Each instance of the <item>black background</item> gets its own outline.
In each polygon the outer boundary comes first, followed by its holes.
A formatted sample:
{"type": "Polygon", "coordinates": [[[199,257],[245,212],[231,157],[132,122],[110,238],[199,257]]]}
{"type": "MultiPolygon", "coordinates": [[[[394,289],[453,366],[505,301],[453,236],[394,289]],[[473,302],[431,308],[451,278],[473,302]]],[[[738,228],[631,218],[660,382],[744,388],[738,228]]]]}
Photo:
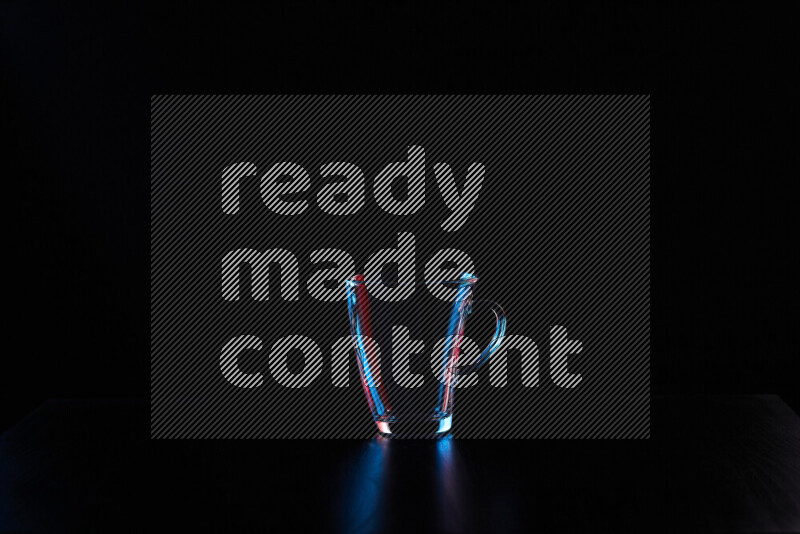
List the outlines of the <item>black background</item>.
{"type": "MultiPolygon", "coordinates": [[[[582,93],[651,94],[652,192],[652,389],[655,394],[779,393],[797,409],[796,376],[789,370],[796,353],[789,256],[796,247],[795,202],[786,189],[797,173],[788,163],[795,148],[786,132],[796,106],[785,78],[797,65],[786,44],[787,16],[764,10],[757,12],[722,4],[706,8],[576,7],[518,10],[458,6],[435,12],[402,4],[389,9],[308,6],[259,10],[249,4],[225,10],[183,4],[151,6],[45,2],[2,4],[2,121],[6,195],[6,344],[2,377],[4,429],[46,398],[149,397],[148,215],[149,211],[149,96],[158,93],[582,93]]],[[[652,419],[654,437],[660,430],[657,416],[652,419]]]]}
{"type": "Polygon", "coordinates": [[[783,80],[791,65],[778,16],[744,12],[728,6],[705,10],[651,11],[641,7],[511,11],[496,9],[426,13],[403,9],[384,11],[324,8],[259,10],[244,6],[227,13],[185,5],[152,7],[68,6],[55,3],[3,4],[3,102],[7,193],[7,300],[9,343],[19,342],[19,356],[6,355],[3,376],[14,391],[9,422],[47,397],[147,397],[149,393],[149,96],[170,93],[595,93],[652,94],[652,385],[654,393],[775,392],[790,394],[797,382],[788,369],[794,355],[789,254],[796,244],[791,197],[784,192],[794,173],[782,164],[789,154],[788,114],[793,107],[783,80]]]}

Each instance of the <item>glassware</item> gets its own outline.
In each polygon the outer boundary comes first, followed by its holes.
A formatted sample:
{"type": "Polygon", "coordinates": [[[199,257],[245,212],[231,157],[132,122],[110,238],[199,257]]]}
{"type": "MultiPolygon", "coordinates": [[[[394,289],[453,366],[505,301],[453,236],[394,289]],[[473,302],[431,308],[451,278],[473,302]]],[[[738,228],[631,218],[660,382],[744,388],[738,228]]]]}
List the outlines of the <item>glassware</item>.
{"type": "Polygon", "coordinates": [[[475,301],[473,295],[477,276],[465,272],[458,279],[388,284],[381,279],[368,280],[362,275],[355,275],[346,281],[351,333],[362,384],[369,406],[380,433],[385,436],[434,437],[447,434],[451,430],[455,388],[458,378],[479,369],[501,345],[506,330],[506,317],[501,307],[490,301],[475,301]],[[487,303],[496,316],[496,327],[489,345],[479,354],[473,342],[464,343],[464,328],[474,304],[487,303]],[[459,365],[459,357],[474,359],[471,363],[459,365]]]}

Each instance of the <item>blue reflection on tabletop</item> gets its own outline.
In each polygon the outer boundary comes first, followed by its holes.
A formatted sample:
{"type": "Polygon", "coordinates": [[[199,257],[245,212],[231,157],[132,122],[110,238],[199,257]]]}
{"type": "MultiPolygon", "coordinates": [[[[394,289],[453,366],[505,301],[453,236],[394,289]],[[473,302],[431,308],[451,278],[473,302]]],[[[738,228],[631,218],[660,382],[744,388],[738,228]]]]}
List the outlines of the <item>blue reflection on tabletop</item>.
{"type": "Polygon", "coordinates": [[[458,454],[457,445],[451,434],[436,442],[437,474],[437,493],[439,504],[439,519],[440,525],[444,531],[449,532],[461,531],[464,525],[466,509],[464,505],[462,481],[463,471],[461,459],[458,454]]]}
{"type": "Polygon", "coordinates": [[[343,520],[344,532],[372,532],[381,530],[380,520],[384,497],[390,440],[379,437],[374,440],[365,443],[355,459],[352,476],[348,477],[348,484],[344,491],[345,497],[343,520]]]}
{"type": "Polygon", "coordinates": [[[345,532],[402,532],[415,529],[414,524],[424,520],[432,522],[425,525],[425,529],[447,532],[461,532],[468,526],[467,509],[464,497],[464,465],[458,450],[458,442],[450,435],[436,440],[397,440],[379,436],[365,443],[350,461],[345,473],[341,492],[343,500],[339,509],[341,530],[345,532]]]}

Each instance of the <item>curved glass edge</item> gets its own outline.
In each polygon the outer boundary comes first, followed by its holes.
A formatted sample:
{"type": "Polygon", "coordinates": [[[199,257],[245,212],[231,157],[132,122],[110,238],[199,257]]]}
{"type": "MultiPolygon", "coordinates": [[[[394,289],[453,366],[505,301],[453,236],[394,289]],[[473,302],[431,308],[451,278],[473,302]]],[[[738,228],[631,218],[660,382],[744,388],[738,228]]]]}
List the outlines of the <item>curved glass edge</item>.
{"type": "MultiPolygon", "coordinates": [[[[396,285],[414,285],[437,284],[474,284],[478,281],[478,277],[476,275],[469,273],[464,273],[457,279],[433,280],[428,280],[409,282],[401,282],[396,285]]],[[[346,279],[346,284],[351,286],[375,283],[383,283],[382,279],[375,279],[365,280],[363,275],[355,275],[346,279]]]]}

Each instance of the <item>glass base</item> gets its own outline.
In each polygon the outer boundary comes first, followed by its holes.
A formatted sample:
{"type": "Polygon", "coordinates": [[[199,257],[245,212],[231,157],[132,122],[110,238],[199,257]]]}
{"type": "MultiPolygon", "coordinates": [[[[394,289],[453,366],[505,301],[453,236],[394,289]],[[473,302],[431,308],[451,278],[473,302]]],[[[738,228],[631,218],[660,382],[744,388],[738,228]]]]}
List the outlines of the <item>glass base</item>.
{"type": "Polygon", "coordinates": [[[452,423],[452,414],[445,416],[425,419],[421,420],[415,419],[406,419],[393,417],[389,417],[382,420],[376,420],[376,424],[381,435],[385,437],[396,438],[409,438],[413,439],[424,438],[438,438],[448,435],[451,429],[452,423]]]}

